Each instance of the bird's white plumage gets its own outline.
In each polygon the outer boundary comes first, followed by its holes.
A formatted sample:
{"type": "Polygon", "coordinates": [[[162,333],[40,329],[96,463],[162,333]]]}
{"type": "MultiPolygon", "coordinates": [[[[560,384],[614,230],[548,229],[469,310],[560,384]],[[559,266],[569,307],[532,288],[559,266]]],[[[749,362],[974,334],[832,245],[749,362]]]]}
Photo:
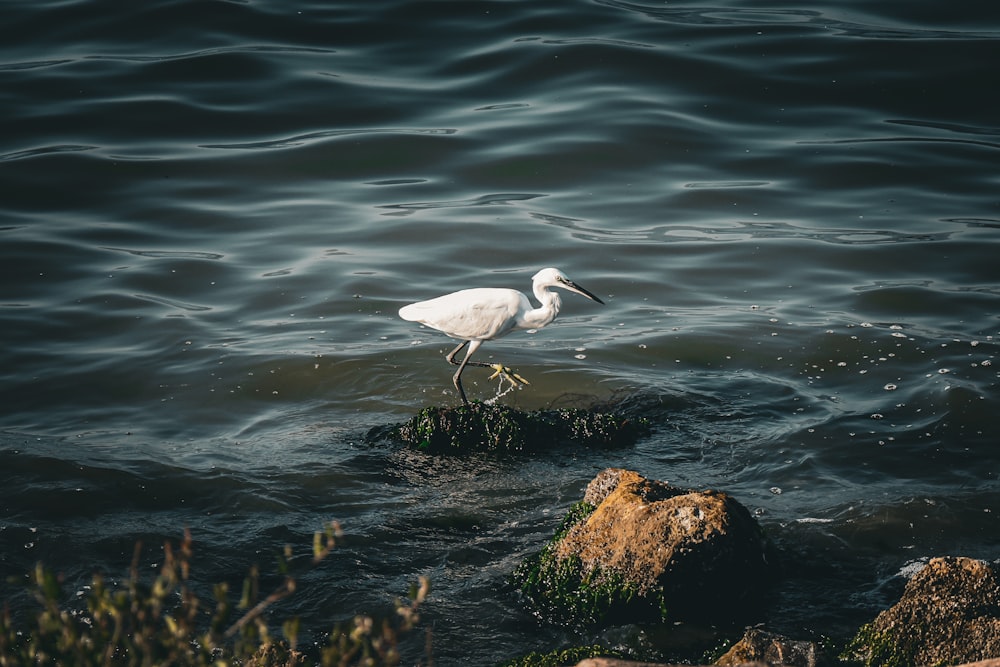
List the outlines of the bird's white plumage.
{"type": "Polygon", "coordinates": [[[531,305],[526,296],[514,289],[488,288],[476,288],[463,290],[406,306],[400,309],[399,314],[405,320],[419,322],[457,339],[466,340],[489,340],[503,336],[518,328],[518,314],[531,309],[531,305]]]}
{"type": "Polygon", "coordinates": [[[480,288],[466,289],[402,307],[399,311],[400,318],[429,326],[463,342],[446,356],[448,361],[460,366],[452,379],[464,402],[468,403],[461,382],[461,375],[466,365],[490,367],[514,380],[526,383],[522,378],[500,364],[488,364],[481,362],[470,362],[470,358],[484,341],[501,337],[516,330],[541,328],[552,322],[561,308],[561,298],[550,287],[559,287],[579,294],[603,304],[601,300],[569,279],[558,269],[546,268],[533,275],[533,292],[541,305],[535,309],[524,294],[513,289],[497,288],[480,288]],[[455,361],[455,355],[468,344],[469,348],[462,362],[455,361]]]}

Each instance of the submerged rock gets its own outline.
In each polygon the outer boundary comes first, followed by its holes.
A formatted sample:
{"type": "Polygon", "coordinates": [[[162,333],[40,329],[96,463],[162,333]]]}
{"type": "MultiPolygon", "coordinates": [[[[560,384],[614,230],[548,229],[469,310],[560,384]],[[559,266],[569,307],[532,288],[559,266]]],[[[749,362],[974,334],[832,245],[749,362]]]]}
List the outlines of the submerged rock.
{"type": "Polygon", "coordinates": [[[820,667],[833,664],[831,660],[825,658],[816,642],[795,640],[757,628],[752,628],[747,630],[742,638],[714,663],[719,667],[737,667],[748,663],[774,666],[778,665],[786,667],[820,667]]]}
{"type": "Polygon", "coordinates": [[[985,562],[969,558],[949,557],[933,559],[908,582],[898,603],[877,616],[873,622],[862,627],[845,652],[845,657],[861,661],[864,665],[892,667],[898,666],[951,665],[1000,657],[1000,588],[995,570],[985,562]]]}
{"type": "Polygon", "coordinates": [[[507,406],[494,406],[475,402],[468,405],[447,408],[437,407],[424,408],[415,417],[394,429],[393,436],[413,448],[432,453],[465,453],[481,451],[514,453],[545,450],[559,444],[570,444],[586,447],[621,447],[631,445],[643,434],[649,430],[645,420],[620,413],[581,409],[564,409],[525,411],[507,406]]]}
{"type": "Polygon", "coordinates": [[[572,508],[543,552],[525,562],[514,574],[522,593],[540,616],[552,621],[585,624],[612,620],[620,622],[692,619],[725,620],[749,616],[756,608],[754,594],[760,592],[769,575],[768,547],[759,527],[746,508],[726,494],[716,491],[690,491],[646,479],[635,472],[610,468],[592,480],[584,500],[572,508]]]}

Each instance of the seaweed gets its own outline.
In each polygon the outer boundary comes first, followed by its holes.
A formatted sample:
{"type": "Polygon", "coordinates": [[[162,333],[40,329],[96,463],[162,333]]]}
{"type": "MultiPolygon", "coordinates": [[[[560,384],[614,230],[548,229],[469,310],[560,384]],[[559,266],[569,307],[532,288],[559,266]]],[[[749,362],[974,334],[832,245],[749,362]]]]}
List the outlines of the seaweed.
{"type": "Polygon", "coordinates": [[[408,421],[394,428],[390,433],[392,437],[415,449],[437,454],[457,454],[477,452],[516,453],[544,451],[561,444],[569,444],[589,448],[619,448],[631,445],[650,430],[647,420],[616,412],[601,412],[593,409],[573,408],[527,411],[507,406],[493,406],[478,401],[467,405],[452,407],[426,407],[408,421]]]}

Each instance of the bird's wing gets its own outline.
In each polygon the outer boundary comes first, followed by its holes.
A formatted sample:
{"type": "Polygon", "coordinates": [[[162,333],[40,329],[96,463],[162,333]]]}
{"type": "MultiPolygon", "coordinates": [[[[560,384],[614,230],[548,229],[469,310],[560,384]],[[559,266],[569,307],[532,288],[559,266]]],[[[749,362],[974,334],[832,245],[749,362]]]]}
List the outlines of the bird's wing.
{"type": "Polygon", "coordinates": [[[488,340],[508,334],[517,324],[517,316],[527,298],[515,289],[481,288],[460,291],[426,301],[411,304],[400,309],[399,314],[403,319],[419,322],[443,332],[452,337],[463,340],[488,340]]]}

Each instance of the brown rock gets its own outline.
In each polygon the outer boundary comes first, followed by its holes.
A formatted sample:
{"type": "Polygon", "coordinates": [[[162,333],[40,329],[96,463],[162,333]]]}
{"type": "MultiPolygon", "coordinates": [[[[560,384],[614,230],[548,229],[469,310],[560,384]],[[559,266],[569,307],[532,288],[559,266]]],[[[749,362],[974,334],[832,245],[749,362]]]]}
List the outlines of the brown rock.
{"type": "Polygon", "coordinates": [[[975,559],[947,557],[934,559],[907,583],[900,601],[859,631],[848,650],[854,658],[861,660],[867,665],[904,665],[916,667],[926,665],[951,665],[1000,657],[1000,586],[995,571],[987,564],[975,559]]]}
{"type": "Polygon", "coordinates": [[[786,665],[790,667],[817,667],[824,664],[819,648],[815,642],[792,640],[780,635],[754,628],[747,630],[742,639],[732,646],[715,664],[720,667],[734,667],[755,661],[770,665],[786,665]]]}
{"type": "MultiPolygon", "coordinates": [[[[655,663],[637,662],[626,660],[611,658],[589,658],[577,663],[574,667],[690,667],[675,664],[655,663]]],[[[769,666],[763,663],[757,662],[741,663],[731,667],[783,667],[781,666],[769,666]]]]}
{"type": "MultiPolygon", "coordinates": [[[[590,658],[579,662],[575,667],[686,667],[684,666],[661,663],[649,663],[610,658],[590,658]]],[[[1000,667],[1000,659],[991,659],[974,663],[968,663],[957,667],[1000,667]]],[[[792,667],[794,666],[759,662],[736,663],[730,667],[792,667]]]]}
{"type": "Polygon", "coordinates": [[[592,505],[597,506],[601,504],[607,496],[615,490],[624,476],[632,480],[639,478],[638,474],[632,471],[616,468],[609,468],[600,472],[588,485],[585,491],[583,501],[592,505]]]}
{"type": "Polygon", "coordinates": [[[724,609],[733,610],[750,592],[758,590],[768,569],[765,542],[758,526],[748,511],[730,496],[718,491],[690,491],[646,479],[635,472],[615,469],[602,472],[588,487],[586,499],[598,501],[596,509],[586,520],[572,527],[556,549],[557,560],[578,556],[585,571],[620,576],[641,594],[660,589],[676,616],[701,616],[700,612],[717,613],[724,609]]]}

